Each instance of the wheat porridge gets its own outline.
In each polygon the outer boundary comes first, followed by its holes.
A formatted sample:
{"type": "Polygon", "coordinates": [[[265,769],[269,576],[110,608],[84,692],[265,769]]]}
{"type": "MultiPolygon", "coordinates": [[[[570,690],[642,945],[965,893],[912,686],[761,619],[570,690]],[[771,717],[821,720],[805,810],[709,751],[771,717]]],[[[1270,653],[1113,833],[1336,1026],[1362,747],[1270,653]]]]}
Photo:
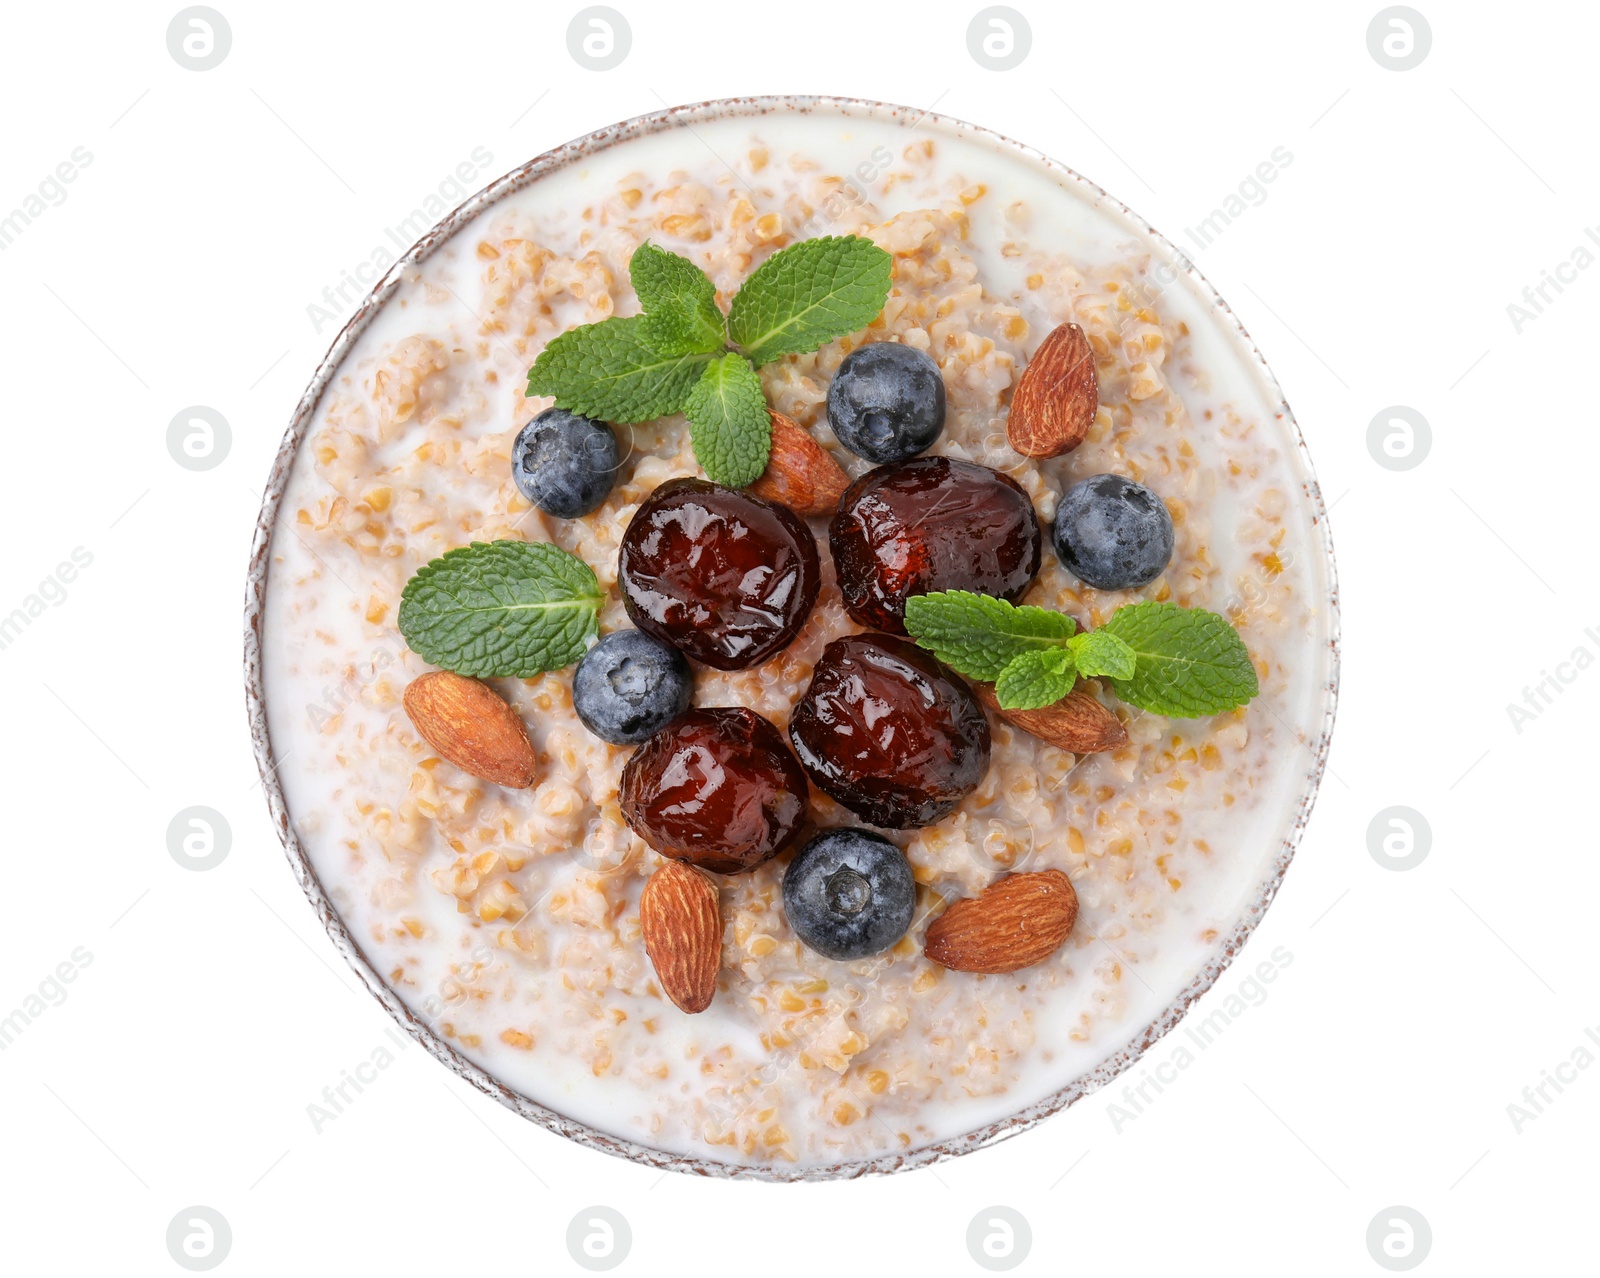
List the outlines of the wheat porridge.
{"type": "MultiPolygon", "coordinates": [[[[1328,602],[1315,530],[1287,434],[1250,391],[1184,281],[1161,287],[1149,243],[1098,235],[1046,178],[950,134],[877,121],[756,118],[671,130],[595,155],[493,205],[406,278],[329,385],[296,458],[271,545],[264,642],[267,719],[289,812],[323,886],[375,970],[434,1033],[513,1090],[579,1122],[652,1148],[739,1164],[796,1167],[902,1154],[1002,1119],[1064,1086],[1114,1054],[1179,995],[1233,926],[1279,850],[1284,814],[1305,785],[1321,723],[1328,602]],[[645,241],[687,259],[710,276],[721,309],[776,251],[822,236],[858,236],[892,257],[892,283],[877,319],[849,335],[759,364],[766,404],[810,435],[861,489],[875,462],[844,445],[830,424],[829,390],[851,352],[889,341],[930,357],[942,381],[943,428],[916,464],[942,476],[980,474],[1030,528],[1038,568],[997,560],[1010,585],[974,590],[1070,615],[1092,636],[1123,607],[1145,599],[1221,614],[1241,636],[1260,691],[1237,710],[1173,718],[1118,701],[1107,678],[1083,685],[1109,720],[1096,747],[1068,752],[1001,714],[987,685],[975,713],[965,685],[912,648],[828,647],[872,630],[848,613],[825,516],[793,521],[815,548],[815,597],[791,640],[744,668],[719,669],[689,644],[694,712],[738,706],[769,722],[777,754],[800,756],[812,781],[770,850],[688,876],[721,930],[703,1012],[681,1011],[642,912],[644,886],[666,864],[623,792],[628,761],[659,747],[609,744],[577,714],[571,665],[526,678],[485,678],[534,747],[526,775],[491,782],[449,762],[421,734],[406,689],[432,671],[398,629],[403,590],[425,564],[469,543],[546,542],[589,565],[601,591],[599,634],[647,628],[617,580],[630,526],[670,480],[704,475],[682,412],[613,428],[619,451],[610,492],[590,514],[561,518],[531,504],[511,475],[518,434],[552,399],[524,396],[530,365],[560,333],[639,310],[628,263],[645,241]],[[887,653],[954,683],[974,767],[907,825],[863,819],[809,760],[799,706],[826,664],[887,653]],[[898,939],[866,957],[830,958],[800,937],[785,905],[785,870],[818,831],[868,829],[909,867],[898,939]],[[1155,579],[1131,588],[1092,588],[1051,546],[1062,494],[1092,475],[1115,475],[1157,494],[1172,547],[1155,579]],[[1025,873],[1076,898],[1046,952],[1014,970],[937,960],[930,930],[960,902],[1025,873]],[[1087,341],[1098,382],[1080,445],[1058,456],[1022,456],[1007,429],[1020,379],[1048,336],[1073,324],[1087,341]]],[[[979,500],[959,506],[973,545],[984,539],[979,500]]]]}

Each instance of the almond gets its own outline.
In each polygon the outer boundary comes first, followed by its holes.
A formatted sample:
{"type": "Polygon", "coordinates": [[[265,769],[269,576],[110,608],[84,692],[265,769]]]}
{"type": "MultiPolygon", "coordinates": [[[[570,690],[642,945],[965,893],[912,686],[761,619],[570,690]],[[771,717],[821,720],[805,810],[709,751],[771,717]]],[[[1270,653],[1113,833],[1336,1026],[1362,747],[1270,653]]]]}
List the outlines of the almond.
{"type": "Polygon", "coordinates": [[[645,947],[664,992],[679,1009],[690,1014],[706,1010],[714,997],[721,960],[722,929],[717,886],[705,872],[670,859],[652,874],[642,891],[640,903],[641,930],[645,947]]]}
{"type": "Polygon", "coordinates": [[[1128,739],[1126,728],[1114,713],[1096,698],[1081,679],[1068,696],[1053,704],[1036,710],[1001,709],[992,684],[979,682],[972,685],[982,705],[1006,721],[1058,748],[1076,753],[1092,753],[1113,750],[1125,745],[1128,739]]]}
{"type": "Polygon", "coordinates": [[[1048,335],[1027,364],[1012,396],[1006,432],[1012,448],[1023,455],[1034,458],[1052,458],[1073,450],[1083,441],[1094,421],[1098,405],[1098,381],[1094,354],[1082,329],[1074,323],[1061,324],[1048,335]]]}
{"type": "Polygon", "coordinates": [[[977,897],[959,900],[950,906],[926,931],[925,956],[944,967],[958,971],[995,974],[1015,971],[1042,961],[1062,945],[1076,920],[1078,905],[1076,894],[1066,874],[1057,870],[1008,875],[996,881],[977,897]]]}
{"type": "Polygon", "coordinates": [[[766,470],[747,490],[754,495],[789,507],[802,516],[832,515],[850,482],[849,477],[830,453],[819,444],[809,432],[784,414],[769,409],[771,421],[771,452],[766,470]]]}
{"type": "Polygon", "coordinates": [[[472,776],[519,790],[533,785],[537,770],[536,756],[524,726],[511,706],[489,687],[476,679],[441,670],[425,674],[409,684],[403,696],[404,707],[417,731],[440,756],[472,776]]]}

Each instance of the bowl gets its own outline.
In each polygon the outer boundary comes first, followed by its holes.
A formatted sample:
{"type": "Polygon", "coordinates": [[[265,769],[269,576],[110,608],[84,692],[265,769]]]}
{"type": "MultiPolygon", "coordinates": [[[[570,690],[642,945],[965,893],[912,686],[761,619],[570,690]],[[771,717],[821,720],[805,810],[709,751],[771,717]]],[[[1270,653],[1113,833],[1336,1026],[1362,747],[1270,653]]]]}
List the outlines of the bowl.
{"type": "Polygon", "coordinates": [[[1226,303],[1175,246],[1098,186],[1040,152],[981,127],[929,112],[859,99],[807,96],[733,98],[675,107],[609,126],[530,160],[469,198],[420,238],[374,287],[336,338],[295,409],[268,478],[248,567],[245,627],[245,677],[249,724],[268,807],[292,870],[336,948],[391,1017],[449,1070],[530,1121],[588,1147],[660,1168],[704,1175],[779,1181],[835,1179],[903,1171],[950,1159],[1029,1129],[1114,1080],[1171,1030],[1227,969],[1253,932],[1281,884],[1309,817],[1324,767],[1335,714],[1339,651],[1336,578],[1327,514],[1308,454],[1291,411],[1260,352],[1226,303]],[[393,991],[366,956],[322,883],[291,816],[269,725],[264,664],[271,544],[292,466],[323,396],[369,324],[400,286],[403,274],[433,256],[458,230],[507,197],[613,150],[676,134],[703,156],[708,133],[731,121],[754,121],[777,134],[834,138],[917,135],[980,151],[1053,199],[1064,199],[1090,258],[1093,242],[1140,243],[1149,254],[1151,279],[1180,312],[1192,314],[1210,368],[1222,368],[1237,398],[1271,431],[1287,472],[1299,486],[1292,505],[1311,551],[1303,573],[1320,606],[1299,650],[1306,660],[1296,732],[1305,745],[1251,848],[1245,849],[1232,914],[1191,970],[1174,974],[1155,995],[1167,1002],[1118,1035],[1116,1049],[1044,1094],[955,1136],[900,1152],[825,1165],[759,1166],[651,1147],[571,1117],[514,1090],[444,1039],[393,991]]]}

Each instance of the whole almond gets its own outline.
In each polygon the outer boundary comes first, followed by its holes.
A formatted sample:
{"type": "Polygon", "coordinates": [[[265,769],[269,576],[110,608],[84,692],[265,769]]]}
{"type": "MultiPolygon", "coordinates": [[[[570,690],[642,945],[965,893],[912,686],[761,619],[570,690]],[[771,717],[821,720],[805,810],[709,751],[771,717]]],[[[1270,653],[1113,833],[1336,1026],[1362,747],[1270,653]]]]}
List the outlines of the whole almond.
{"type": "Polygon", "coordinates": [[[671,859],[654,872],[643,889],[640,904],[641,930],[645,947],[664,992],[679,1009],[691,1014],[703,1011],[713,1000],[721,961],[722,930],[717,886],[706,873],[671,859]]]}
{"type": "Polygon", "coordinates": [[[1001,709],[992,684],[979,682],[972,685],[981,704],[1007,722],[1061,749],[1077,753],[1093,753],[1117,749],[1126,744],[1128,739],[1126,728],[1114,713],[1096,698],[1081,679],[1068,696],[1051,705],[1035,710],[1001,709]]]}
{"type": "Polygon", "coordinates": [[[819,444],[808,431],[790,418],[774,410],[769,410],[771,421],[771,451],[766,471],[747,489],[754,495],[789,507],[802,516],[832,515],[850,482],[849,477],[830,453],[819,444]]]}
{"type": "Polygon", "coordinates": [[[512,789],[532,787],[537,773],[537,758],[524,726],[511,706],[489,687],[476,679],[442,670],[423,675],[407,686],[402,703],[416,730],[441,757],[471,775],[512,789]]]}
{"type": "Polygon", "coordinates": [[[953,970],[987,974],[1009,973],[1042,961],[1063,944],[1077,917],[1078,901],[1069,878],[1058,870],[1005,875],[976,897],[956,901],[926,930],[925,954],[931,960],[953,970]]]}
{"type": "Polygon", "coordinates": [[[1052,458],[1073,450],[1083,441],[1094,421],[1098,405],[1098,379],[1093,351],[1082,329],[1074,323],[1061,324],[1048,335],[1027,364],[1013,394],[1008,417],[1007,432],[1012,449],[1031,458],[1052,458]]]}

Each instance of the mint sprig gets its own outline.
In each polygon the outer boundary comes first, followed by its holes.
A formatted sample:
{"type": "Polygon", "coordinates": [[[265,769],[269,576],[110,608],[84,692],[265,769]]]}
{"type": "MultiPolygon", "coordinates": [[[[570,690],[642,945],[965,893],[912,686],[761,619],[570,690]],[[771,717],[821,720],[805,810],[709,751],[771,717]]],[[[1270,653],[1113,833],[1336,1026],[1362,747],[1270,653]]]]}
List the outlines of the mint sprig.
{"type": "Polygon", "coordinates": [[[914,596],[906,600],[905,627],[920,645],[935,652],[941,661],[969,677],[993,683],[1013,660],[1024,653],[1062,650],[1077,628],[1072,616],[1033,606],[1016,606],[993,596],[963,591],[947,591],[914,596]]]}
{"type": "Polygon", "coordinates": [[[726,322],[715,302],[715,286],[706,274],[685,258],[646,242],[633,252],[629,265],[630,279],[646,316],[642,327],[647,341],[664,353],[692,354],[719,352],[726,343],[726,322]]]}
{"type": "Polygon", "coordinates": [[[1069,694],[1076,682],[1078,675],[1073,654],[1067,647],[1053,650],[1024,652],[1008,663],[995,681],[995,692],[1001,706],[1006,709],[1031,710],[1051,705],[1069,694]]]}
{"type": "Polygon", "coordinates": [[[1136,655],[1136,668],[1130,676],[1114,678],[1113,685],[1119,699],[1148,711],[1171,717],[1204,717],[1232,709],[1249,701],[1260,692],[1256,672],[1240,636],[1224,617],[1201,609],[1184,609],[1169,603],[1146,602],[1119,608],[1099,633],[1111,633],[1124,642],[1136,655]]]}
{"type": "Polygon", "coordinates": [[[619,423],[643,422],[679,410],[712,356],[705,352],[677,353],[657,346],[641,317],[615,317],[557,335],[540,355],[529,374],[528,395],[554,395],[558,406],[592,418],[619,423]]]}
{"type": "Polygon", "coordinates": [[[892,256],[863,237],[843,236],[805,240],[775,253],[747,279],[731,303],[728,320],[730,335],[757,366],[791,354],[808,352],[870,324],[881,311],[891,286],[892,256]]]}
{"type": "Polygon", "coordinates": [[[569,665],[581,657],[598,630],[598,613],[604,597],[593,570],[582,559],[548,543],[501,540],[456,548],[422,566],[404,586],[397,621],[409,647],[429,663],[472,677],[528,677],[569,665]]]}
{"type": "Polygon", "coordinates": [[[771,440],[769,422],[768,410],[757,373],[742,355],[730,351],[709,364],[689,395],[683,410],[689,420],[693,450],[707,472],[717,482],[736,487],[754,482],[766,468],[771,440]]]}
{"type": "Polygon", "coordinates": [[[1135,651],[1112,631],[1102,627],[1100,631],[1085,633],[1075,638],[1072,647],[1078,673],[1086,677],[1106,676],[1125,679],[1133,677],[1137,664],[1135,651]]]}
{"type": "Polygon", "coordinates": [[[892,283],[892,256],[863,237],[841,236],[803,241],[775,252],[747,279],[734,298],[726,320],[716,306],[714,283],[690,260],[645,242],[630,257],[630,278],[644,313],[578,327],[554,338],[530,368],[527,395],[553,397],[557,406],[588,416],[617,423],[639,422],[681,411],[689,415],[694,452],[710,479],[731,486],[744,486],[759,478],[770,452],[770,420],[754,369],[786,355],[805,352],[866,327],[881,313],[892,283]]]}
{"type": "Polygon", "coordinates": [[[910,598],[905,609],[906,630],[918,643],[962,675],[993,684],[1002,710],[1037,710],[1066,697],[1079,677],[1109,677],[1118,696],[1131,705],[1170,717],[1205,717],[1244,705],[1259,692],[1255,671],[1242,640],[1225,618],[1201,609],[1185,609],[1169,603],[1145,602],[1121,608],[1096,632],[1077,633],[1074,621],[1065,614],[965,591],[944,591],[910,598]]]}

